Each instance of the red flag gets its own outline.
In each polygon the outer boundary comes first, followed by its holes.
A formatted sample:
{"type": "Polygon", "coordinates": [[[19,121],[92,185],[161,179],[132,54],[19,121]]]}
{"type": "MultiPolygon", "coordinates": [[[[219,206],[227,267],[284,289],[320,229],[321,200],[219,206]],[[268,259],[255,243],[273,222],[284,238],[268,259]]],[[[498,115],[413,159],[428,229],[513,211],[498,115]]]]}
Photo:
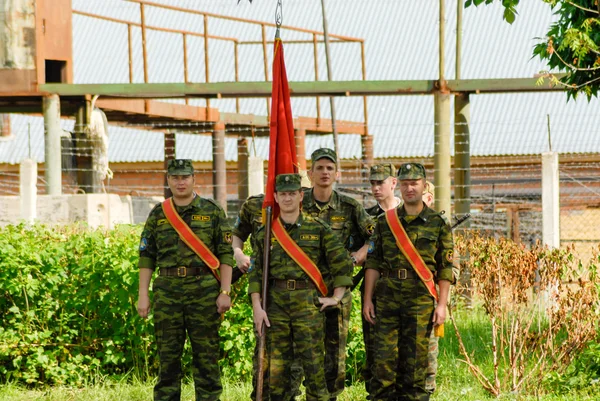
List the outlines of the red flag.
{"type": "Polygon", "coordinates": [[[273,217],[277,217],[279,210],[274,200],[275,179],[278,174],[298,173],[297,155],[295,142],[289,89],[285,65],[282,40],[276,37],[274,47],[273,75],[272,90],[272,98],[270,122],[270,142],[267,181],[263,210],[269,206],[273,206],[273,217]]]}

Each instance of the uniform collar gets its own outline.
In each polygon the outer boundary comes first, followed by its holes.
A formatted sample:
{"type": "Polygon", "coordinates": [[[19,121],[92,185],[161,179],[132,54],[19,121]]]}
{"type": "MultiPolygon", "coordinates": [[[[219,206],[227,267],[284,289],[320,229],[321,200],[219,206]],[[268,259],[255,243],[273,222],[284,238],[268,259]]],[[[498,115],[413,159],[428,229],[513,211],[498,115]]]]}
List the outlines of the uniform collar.
{"type": "Polygon", "coordinates": [[[311,188],[309,194],[308,200],[306,206],[310,208],[314,206],[315,207],[320,210],[322,210],[329,207],[335,210],[339,208],[340,202],[340,197],[336,190],[332,190],[332,193],[328,203],[324,206],[322,208],[318,205],[316,200],[314,196],[314,188],[311,188]]]}
{"type": "MultiPolygon", "coordinates": [[[[425,222],[429,220],[430,216],[433,211],[434,210],[430,209],[423,201],[423,206],[424,206],[421,212],[415,217],[420,219],[425,222]]],[[[407,216],[404,204],[402,206],[397,208],[398,212],[398,216],[403,219],[407,216]]]]}
{"type": "MultiPolygon", "coordinates": [[[[302,211],[301,211],[299,215],[299,216],[294,224],[295,226],[299,227],[304,223],[304,219],[302,211]]],[[[290,223],[286,223],[279,217],[278,217],[281,223],[284,227],[290,223]]]]}

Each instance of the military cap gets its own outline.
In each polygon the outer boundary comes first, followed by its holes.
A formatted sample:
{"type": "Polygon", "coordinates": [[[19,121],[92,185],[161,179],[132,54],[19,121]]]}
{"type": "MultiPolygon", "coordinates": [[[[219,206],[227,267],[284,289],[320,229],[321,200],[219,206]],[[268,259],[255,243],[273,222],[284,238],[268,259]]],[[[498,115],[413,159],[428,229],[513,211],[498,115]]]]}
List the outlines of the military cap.
{"type": "Polygon", "coordinates": [[[298,174],[281,174],[276,177],[275,188],[276,192],[282,192],[301,190],[301,176],[298,174]]]}
{"type": "Polygon", "coordinates": [[[319,160],[323,158],[327,158],[331,160],[332,162],[336,163],[337,161],[337,155],[335,151],[331,149],[327,148],[319,148],[312,153],[311,158],[312,163],[314,163],[319,160]]]}
{"type": "Polygon", "coordinates": [[[169,160],[167,168],[167,175],[181,175],[183,176],[188,175],[193,175],[194,171],[192,163],[192,160],[188,159],[173,159],[169,160]]]}
{"type": "Polygon", "coordinates": [[[391,176],[392,177],[396,176],[396,171],[394,165],[390,163],[380,164],[374,165],[370,168],[370,172],[369,181],[382,181],[386,179],[391,176]]]}
{"type": "Polygon", "coordinates": [[[399,167],[398,172],[398,180],[411,180],[422,179],[420,178],[426,179],[426,173],[425,169],[423,165],[419,163],[404,163],[399,167]]]}

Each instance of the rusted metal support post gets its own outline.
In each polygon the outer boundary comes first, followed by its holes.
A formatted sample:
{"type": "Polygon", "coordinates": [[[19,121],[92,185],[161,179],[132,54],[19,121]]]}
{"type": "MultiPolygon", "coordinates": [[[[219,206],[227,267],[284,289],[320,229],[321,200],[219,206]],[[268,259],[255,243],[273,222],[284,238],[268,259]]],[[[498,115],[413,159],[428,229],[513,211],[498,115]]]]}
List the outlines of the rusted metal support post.
{"type": "Polygon", "coordinates": [[[302,127],[296,129],[294,134],[297,156],[298,168],[301,170],[307,170],[306,151],[306,147],[305,143],[306,139],[306,129],[302,127]]]}
{"type": "Polygon", "coordinates": [[[238,193],[238,197],[240,204],[248,198],[248,157],[249,159],[248,150],[248,142],[246,137],[240,136],[237,143],[238,147],[238,172],[237,179],[238,193]]]}
{"type": "Polygon", "coordinates": [[[144,83],[148,83],[149,78],[148,77],[148,68],[147,45],[146,27],[145,20],[145,14],[144,3],[140,3],[141,28],[142,42],[143,63],[144,83]]]}
{"type": "MultiPolygon", "coordinates": [[[[365,48],[365,44],[363,40],[361,43],[361,56],[362,78],[363,81],[367,80],[366,75],[366,65],[365,48]]],[[[369,132],[368,129],[368,111],[367,96],[363,96],[363,111],[364,117],[365,133],[367,136],[369,132]]]]}
{"type": "Polygon", "coordinates": [[[60,195],[62,191],[61,147],[60,107],[60,100],[58,95],[52,94],[43,98],[43,107],[45,142],[45,160],[44,164],[45,170],[46,193],[50,195],[60,195]]]}
{"type": "Polygon", "coordinates": [[[362,161],[361,172],[364,180],[368,180],[368,175],[369,167],[374,164],[373,145],[373,139],[372,135],[361,135],[361,140],[362,161]]]}
{"type": "Polygon", "coordinates": [[[212,136],[213,148],[213,183],[214,187],[213,192],[214,198],[222,207],[227,214],[227,189],[226,176],[227,172],[226,169],[225,146],[225,125],[221,122],[214,123],[212,136]]]}
{"type": "Polygon", "coordinates": [[[11,135],[11,129],[10,114],[0,114],[0,137],[10,137],[11,135]]]}
{"type": "Polygon", "coordinates": [[[175,146],[176,148],[176,140],[175,133],[170,131],[164,132],[164,167],[165,171],[164,180],[164,195],[165,199],[171,197],[172,193],[168,185],[167,180],[167,169],[169,161],[176,158],[175,146]]]}
{"type": "Polygon", "coordinates": [[[444,54],[445,44],[444,40],[445,20],[445,0],[439,0],[439,71],[438,90],[434,96],[434,119],[435,123],[434,130],[434,178],[436,189],[435,204],[434,209],[440,211],[444,210],[447,216],[451,216],[451,181],[450,128],[450,96],[445,78],[445,61],[444,54]]]}

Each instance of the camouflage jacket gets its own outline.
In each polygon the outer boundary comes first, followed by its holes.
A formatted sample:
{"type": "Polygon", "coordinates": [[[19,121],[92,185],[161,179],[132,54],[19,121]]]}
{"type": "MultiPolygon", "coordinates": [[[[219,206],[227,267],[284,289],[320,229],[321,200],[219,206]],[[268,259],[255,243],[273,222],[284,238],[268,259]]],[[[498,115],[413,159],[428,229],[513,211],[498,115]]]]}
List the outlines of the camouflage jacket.
{"type": "Polygon", "coordinates": [[[358,250],[368,241],[374,230],[374,223],[372,219],[366,212],[363,206],[354,199],[339,193],[335,190],[332,193],[329,203],[322,207],[318,205],[314,197],[312,189],[306,189],[304,195],[304,199],[302,204],[303,212],[313,217],[318,217],[327,223],[341,241],[345,248],[351,252],[358,250]]]}
{"type": "Polygon", "coordinates": [[[251,234],[252,235],[251,242],[252,249],[256,249],[254,243],[257,231],[263,225],[262,220],[262,206],[264,199],[264,194],[254,196],[249,197],[242,205],[233,229],[233,234],[245,242],[251,234]]]}
{"type": "MultiPolygon", "coordinates": [[[[178,234],[168,221],[159,202],[151,211],[143,229],[139,250],[139,267],[153,269],[162,267],[166,268],[183,266],[188,267],[202,267],[206,264],[180,239],[178,234]]],[[[176,210],[184,221],[219,260],[221,264],[235,266],[231,244],[232,238],[231,229],[226,220],[226,216],[222,208],[212,200],[196,196],[190,204],[185,206],[176,206],[176,210]]]]}
{"type": "MultiPolygon", "coordinates": [[[[331,293],[333,288],[350,286],[352,282],[351,276],[353,269],[353,264],[348,253],[343,247],[333,232],[324,222],[301,213],[295,224],[284,224],[286,230],[292,238],[318,267],[331,293]]],[[[287,253],[272,236],[271,241],[270,263],[269,270],[269,279],[283,279],[310,280],[299,265],[287,254],[287,253]]],[[[264,239],[265,231],[263,225],[257,233],[255,267],[249,274],[249,282],[248,293],[254,293],[261,292],[261,288],[263,269],[264,239]]]]}
{"type": "MultiPolygon", "coordinates": [[[[396,209],[401,222],[407,234],[427,266],[435,275],[436,281],[447,280],[454,284],[455,280],[453,273],[453,241],[451,229],[446,220],[438,213],[424,205],[423,211],[410,222],[406,221],[406,212],[403,206],[396,209]]],[[[394,237],[387,223],[384,213],[377,218],[375,229],[369,248],[369,252],[366,263],[366,268],[381,271],[395,270],[400,268],[413,269],[410,263],[398,248],[394,237]]]]}

